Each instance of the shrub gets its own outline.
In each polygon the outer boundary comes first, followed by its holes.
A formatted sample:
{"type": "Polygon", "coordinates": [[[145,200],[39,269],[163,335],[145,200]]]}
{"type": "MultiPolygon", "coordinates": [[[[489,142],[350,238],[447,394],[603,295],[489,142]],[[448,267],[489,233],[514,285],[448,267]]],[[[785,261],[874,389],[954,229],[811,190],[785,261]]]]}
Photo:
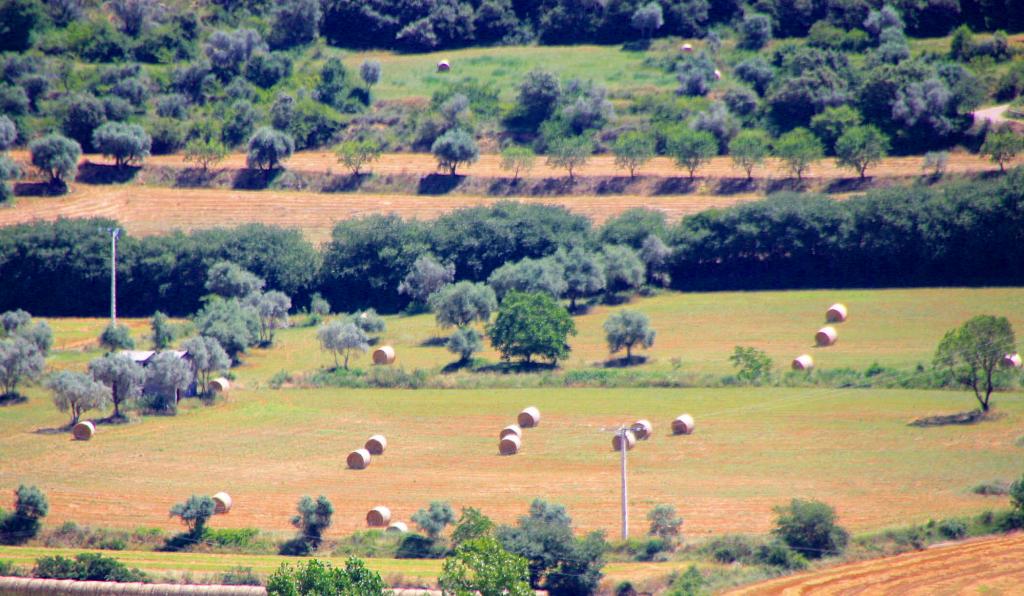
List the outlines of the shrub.
{"type": "Polygon", "coordinates": [[[445,561],[438,581],[445,594],[469,594],[523,596],[531,596],[535,593],[530,589],[527,559],[507,552],[494,537],[482,537],[461,544],[452,556],[445,561]]]}
{"type": "Polygon", "coordinates": [[[231,568],[216,576],[216,583],[220,585],[244,585],[259,586],[263,584],[258,574],[254,573],[251,567],[240,567],[231,568]]]}
{"type": "Polygon", "coordinates": [[[15,492],[15,510],[5,516],[0,516],[0,543],[7,544],[23,544],[37,535],[41,527],[41,519],[47,515],[49,510],[48,500],[43,492],[35,486],[20,485],[15,492]]]}
{"type": "Polygon", "coordinates": [[[757,563],[782,568],[788,570],[798,570],[805,569],[808,565],[806,558],[795,551],[786,544],[780,541],[773,541],[769,543],[761,545],[757,548],[754,554],[754,559],[757,563]]]}
{"type": "Polygon", "coordinates": [[[84,581],[122,582],[150,582],[148,576],[138,569],[134,568],[129,569],[126,565],[116,559],[95,553],[81,553],[72,560],[61,556],[43,557],[37,560],[32,575],[37,578],[52,579],[68,579],[84,581]]]}
{"type": "Polygon", "coordinates": [[[292,525],[299,530],[297,537],[281,547],[281,554],[288,555],[305,555],[315,551],[319,548],[322,542],[322,534],[332,524],[333,506],[325,496],[320,495],[315,502],[310,496],[303,496],[297,504],[297,514],[291,520],[292,525]]]}
{"type": "Polygon", "coordinates": [[[428,537],[413,533],[410,533],[403,536],[396,550],[395,557],[399,559],[417,559],[438,558],[444,555],[438,551],[436,542],[428,537]]]}
{"type": "Polygon", "coordinates": [[[756,384],[769,379],[772,373],[773,360],[765,352],[753,347],[735,346],[733,355],[728,358],[738,370],[737,379],[741,381],[756,384]]]}
{"type": "Polygon", "coordinates": [[[955,519],[951,519],[947,520],[942,520],[937,527],[939,533],[946,539],[955,540],[961,539],[967,536],[968,530],[966,523],[961,520],[955,519]]]}
{"type": "Polygon", "coordinates": [[[386,585],[377,573],[366,568],[362,561],[352,556],[346,562],[344,569],[334,568],[329,564],[315,559],[299,564],[295,568],[285,563],[267,579],[267,596],[296,596],[304,594],[340,594],[364,596],[383,596],[389,592],[386,585]]]}
{"type": "Polygon", "coordinates": [[[836,515],[833,508],[822,502],[810,500],[793,499],[789,506],[774,508],[778,516],[773,533],[796,551],[810,559],[839,554],[845,549],[849,539],[848,532],[836,524],[836,515]]]}
{"type": "Polygon", "coordinates": [[[119,324],[109,324],[101,334],[99,339],[100,345],[110,351],[132,349],[136,346],[131,334],[131,330],[127,325],[119,324]]]}
{"type": "Polygon", "coordinates": [[[728,564],[739,562],[746,562],[751,561],[758,545],[756,540],[748,536],[732,534],[715,537],[704,545],[702,550],[719,563],[728,564]]]}
{"type": "Polygon", "coordinates": [[[771,21],[768,16],[760,14],[745,15],[740,26],[740,39],[739,46],[745,49],[758,50],[765,46],[772,37],[772,30],[771,21]]]}
{"type": "Polygon", "coordinates": [[[670,542],[677,540],[681,537],[681,528],[683,524],[683,519],[677,515],[676,509],[673,506],[665,504],[661,504],[656,506],[648,512],[647,518],[650,523],[649,534],[670,542]]]}

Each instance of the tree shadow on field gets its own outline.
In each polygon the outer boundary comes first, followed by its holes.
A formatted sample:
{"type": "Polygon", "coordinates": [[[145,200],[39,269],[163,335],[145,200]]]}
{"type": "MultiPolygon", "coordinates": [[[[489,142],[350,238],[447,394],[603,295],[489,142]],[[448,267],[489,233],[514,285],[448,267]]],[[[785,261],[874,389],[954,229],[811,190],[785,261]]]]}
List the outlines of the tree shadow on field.
{"type": "Polygon", "coordinates": [[[450,193],[458,187],[466,177],[463,175],[457,175],[439,174],[435,173],[421,177],[418,184],[417,190],[417,194],[422,195],[441,195],[450,193]]]}
{"type": "Polygon", "coordinates": [[[475,372],[486,372],[504,374],[511,374],[550,371],[558,369],[557,364],[538,362],[530,362],[519,361],[515,362],[501,362],[476,368],[475,372]]]}
{"type": "Polygon", "coordinates": [[[507,196],[513,194],[521,194],[529,191],[526,187],[526,181],[522,178],[511,178],[501,177],[493,180],[488,187],[487,194],[491,196],[507,196]]]}
{"type": "Polygon", "coordinates": [[[266,190],[270,185],[284,170],[280,168],[276,168],[271,170],[266,170],[245,168],[238,171],[232,181],[232,188],[238,190],[266,190]]]}
{"type": "Polygon", "coordinates": [[[766,190],[767,194],[786,191],[796,192],[800,192],[804,190],[806,180],[803,180],[795,178],[783,178],[785,179],[772,180],[768,182],[766,190]]]}
{"type": "Polygon", "coordinates": [[[16,196],[33,197],[43,197],[60,196],[68,193],[68,185],[63,182],[23,182],[14,184],[13,191],[16,196]]]}
{"type": "Polygon", "coordinates": [[[608,360],[603,363],[603,368],[624,368],[641,365],[647,362],[647,356],[641,355],[633,355],[630,357],[622,357],[608,360]]]}
{"type": "Polygon", "coordinates": [[[576,180],[568,177],[550,177],[541,180],[531,188],[529,194],[532,196],[552,196],[570,194],[573,190],[576,180]]]}
{"type": "Polygon", "coordinates": [[[714,192],[719,195],[729,195],[755,191],[757,188],[757,180],[743,177],[741,178],[723,178],[718,184],[714,192]]]}
{"type": "Polygon", "coordinates": [[[839,193],[856,192],[866,190],[873,185],[874,179],[871,177],[859,178],[861,177],[853,177],[849,178],[841,178],[834,180],[827,185],[825,189],[825,193],[839,193]]]}
{"type": "Polygon", "coordinates": [[[687,194],[691,193],[697,188],[699,179],[686,177],[668,177],[663,180],[654,187],[653,194],[658,195],[687,194]]]}
{"type": "Polygon", "coordinates": [[[27,397],[15,392],[0,394],[0,407],[18,405],[27,401],[27,397]]]}
{"type": "Polygon", "coordinates": [[[217,175],[217,171],[199,168],[186,168],[176,173],[174,184],[176,187],[189,188],[200,188],[209,187],[217,175]]]}
{"type": "Polygon", "coordinates": [[[979,409],[963,412],[954,414],[929,416],[916,419],[907,424],[910,426],[919,427],[931,427],[955,425],[971,425],[986,421],[996,420],[1002,417],[1002,415],[991,412],[986,413],[979,409]]]}
{"type": "Polygon", "coordinates": [[[331,177],[323,187],[323,192],[353,192],[359,190],[365,181],[373,175],[369,173],[362,173],[358,175],[351,174],[335,176],[331,177]]]}
{"type": "Polygon", "coordinates": [[[87,161],[79,166],[76,182],[99,185],[108,184],[120,184],[129,182],[135,178],[141,167],[137,166],[128,166],[118,167],[113,165],[97,164],[87,161]]]}
{"type": "Polygon", "coordinates": [[[459,360],[445,365],[440,371],[444,374],[449,374],[457,372],[464,369],[473,369],[474,359],[463,360],[459,360]]]}
{"type": "Polygon", "coordinates": [[[596,188],[596,194],[602,195],[607,194],[623,194],[626,190],[630,183],[637,179],[626,176],[617,176],[606,179],[599,182],[596,188]]]}
{"type": "Polygon", "coordinates": [[[449,338],[437,336],[435,337],[431,337],[424,340],[420,343],[420,347],[441,347],[446,346],[449,338]]]}
{"type": "Polygon", "coordinates": [[[623,43],[622,48],[623,51],[634,52],[640,52],[647,51],[651,46],[651,39],[640,39],[623,43]]]}
{"type": "Polygon", "coordinates": [[[62,427],[48,428],[38,428],[33,431],[32,430],[33,434],[44,435],[53,435],[64,434],[69,433],[71,427],[66,425],[62,427]]]}

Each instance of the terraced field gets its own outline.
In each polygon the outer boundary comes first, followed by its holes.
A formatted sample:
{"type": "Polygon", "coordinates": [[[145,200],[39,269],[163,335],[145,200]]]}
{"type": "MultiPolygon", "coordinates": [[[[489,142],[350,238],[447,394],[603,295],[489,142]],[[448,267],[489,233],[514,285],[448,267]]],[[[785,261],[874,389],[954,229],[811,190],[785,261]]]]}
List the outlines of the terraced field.
{"type": "Polygon", "coordinates": [[[728,592],[729,596],[777,596],[802,595],[814,596],[863,595],[885,595],[892,594],[925,596],[953,594],[1005,595],[1020,594],[1024,583],[1024,533],[1019,532],[1011,535],[975,540],[965,543],[945,545],[897,556],[848,564],[783,578],[728,592]]]}

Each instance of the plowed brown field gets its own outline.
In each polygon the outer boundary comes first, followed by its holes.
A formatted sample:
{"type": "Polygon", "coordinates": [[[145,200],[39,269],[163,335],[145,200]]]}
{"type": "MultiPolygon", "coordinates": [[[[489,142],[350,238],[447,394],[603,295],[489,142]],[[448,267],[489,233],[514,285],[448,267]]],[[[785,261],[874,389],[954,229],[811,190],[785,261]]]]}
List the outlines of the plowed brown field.
{"type": "MultiPolygon", "coordinates": [[[[53,220],[60,218],[111,217],[122,223],[131,234],[143,236],[163,233],[177,228],[184,230],[231,226],[247,223],[263,223],[302,229],[312,242],[329,240],[331,230],[337,221],[375,213],[395,213],[406,218],[432,219],[456,208],[495,203],[503,199],[474,196],[444,196],[344,194],[280,191],[242,191],[219,189],[186,189],[133,186],[98,186],[75,184],[72,194],[62,197],[19,198],[14,208],[0,209],[0,227],[36,220],[53,220]]],[[[670,220],[713,207],[720,207],[761,198],[756,193],[721,196],[692,194],[654,197],[625,195],[605,196],[569,196],[553,198],[522,198],[517,200],[539,204],[560,205],[590,218],[597,223],[632,207],[648,207],[665,212],[670,220]]]]}
{"type": "Polygon", "coordinates": [[[739,589],[728,593],[735,596],[814,595],[878,594],[923,595],[968,594],[1024,594],[1024,532],[1010,535],[936,547],[892,557],[860,562],[782,578],[739,589]]]}

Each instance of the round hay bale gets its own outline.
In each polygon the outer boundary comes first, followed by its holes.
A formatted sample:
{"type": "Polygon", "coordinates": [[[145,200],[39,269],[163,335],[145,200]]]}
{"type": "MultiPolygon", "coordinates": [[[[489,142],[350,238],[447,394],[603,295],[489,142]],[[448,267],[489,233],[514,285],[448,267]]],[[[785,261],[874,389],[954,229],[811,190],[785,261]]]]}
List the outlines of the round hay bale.
{"type": "Polygon", "coordinates": [[[683,43],[683,44],[679,46],[679,50],[685,53],[691,53],[693,52],[693,48],[692,44],[688,43],[683,43]]]}
{"type": "Polygon", "coordinates": [[[642,419],[635,422],[633,426],[633,430],[638,440],[647,440],[652,436],[653,430],[653,424],[648,420],[642,419]]]}
{"type": "Polygon", "coordinates": [[[517,424],[513,424],[505,427],[500,431],[499,438],[502,439],[510,435],[514,435],[521,439],[522,433],[522,429],[517,424]]]}
{"type": "Polygon", "coordinates": [[[230,388],[230,383],[228,379],[223,377],[219,377],[209,382],[209,389],[214,393],[222,393],[227,392],[230,388]]]}
{"type": "Polygon", "coordinates": [[[369,527],[385,527],[390,523],[391,517],[391,513],[389,508],[381,505],[373,508],[366,514],[366,520],[369,527]]]}
{"type": "Polygon", "coordinates": [[[450,62],[447,60],[442,60],[437,63],[436,68],[438,72],[449,72],[451,68],[450,62]]]}
{"type": "Polygon", "coordinates": [[[521,440],[519,436],[512,434],[499,439],[499,453],[502,455],[513,455],[517,454],[521,447],[521,440]]]}
{"type": "Polygon", "coordinates": [[[408,527],[406,523],[399,521],[390,523],[385,531],[388,533],[408,533],[408,527]]]}
{"type": "Polygon", "coordinates": [[[396,354],[394,348],[389,345],[385,345],[378,348],[373,351],[372,356],[373,363],[376,365],[390,365],[394,363],[396,359],[396,354]]]}
{"type": "Polygon", "coordinates": [[[847,307],[843,304],[837,303],[829,307],[826,313],[826,321],[832,323],[839,323],[843,322],[847,319],[848,313],[847,307]]]}
{"type": "Polygon", "coordinates": [[[230,512],[233,502],[229,494],[225,492],[217,492],[212,498],[215,504],[214,514],[225,514],[230,512]]]}
{"type": "Polygon", "coordinates": [[[385,436],[380,434],[375,434],[368,439],[364,445],[364,448],[372,455],[383,455],[387,447],[387,440],[385,436]]]}
{"type": "Polygon", "coordinates": [[[815,342],[818,347],[827,347],[832,345],[838,340],[838,334],[834,327],[830,326],[826,326],[818,330],[815,335],[815,342]]]}
{"type": "MultiPolygon", "coordinates": [[[[627,450],[631,450],[635,447],[637,440],[636,434],[631,429],[624,432],[625,438],[625,442],[627,450]]],[[[623,435],[617,432],[612,439],[612,446],[614,451],[622,451],[623,435]]]]}
{"type": "Polygon", "coordinates": [[[72,432],[74,439],[79,440],[86,441],[91,439],[95,433],[95,425],[90,421],[83,421],[78,423],[73,427],[72,432]]]}
{"type": "Polygon", "coordinates": [[[517,418],[518,425],[524,429],[538,426],[541,418],[541,415],[539,411],[536,407],[530,406],[520,412],[517,418]]]}
{"type": "Polygon", "coordinates": [[[721,80],[722,76],[722,74],[719,69],[714,69],[714,74],[715,80],[721,80]]]}
{"type": "Polygon", "coordinates": [[[353,450],[347,457],[347,464],[350,469],[361,470],[369,466],[372,458],[370,452],[366,449],[361,449],[353,450]]]}
{"type": "Polygon", "coordinates": [[[1006,354],[1003,359],[1002,363],[1005,367],[1014,368],[1022,368],[1024,365],[1024,361],[1019,353],[1014,353],[1010,354],[1006,354]]]}
{"type": "Polygon", "coordinates": [[[694,420],[692,416],[688,414],[683,414],[673,420],[672,425],[672,432],[677,435],[682,434],[691,434],[694,432],[695,426],[694,420]]]}
{"type": "Polygon", "coordinates": [[[793,370],[802,371],[811,370],[814,366],[813,358],[807,354],[803,354],[794,359],[791,366],[793,370]]]}

